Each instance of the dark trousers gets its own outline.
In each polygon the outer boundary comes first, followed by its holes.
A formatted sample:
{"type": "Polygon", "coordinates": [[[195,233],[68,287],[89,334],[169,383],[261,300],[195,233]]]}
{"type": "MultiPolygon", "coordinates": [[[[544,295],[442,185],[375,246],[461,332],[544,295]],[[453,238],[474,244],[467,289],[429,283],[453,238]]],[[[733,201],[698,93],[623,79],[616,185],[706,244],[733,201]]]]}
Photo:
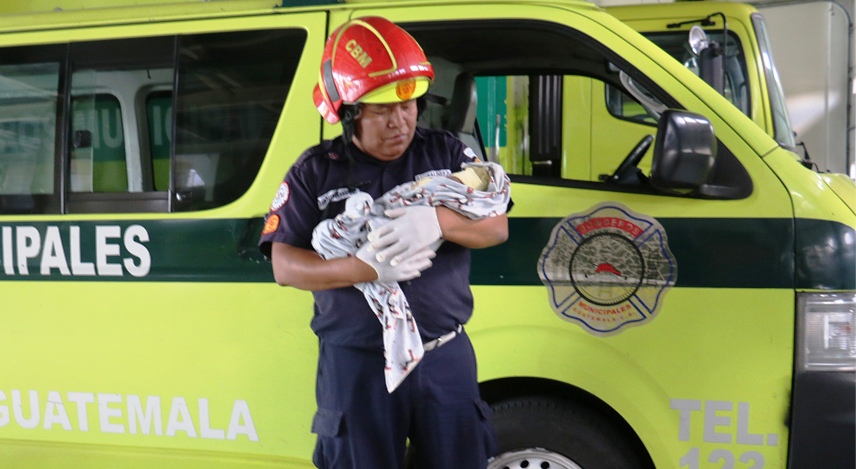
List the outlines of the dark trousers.
{"type": "Polygon", "coordinates": [[[444,345],[425,354],[422,361],[392,394],[387,393],[383,372],[384,362],[382,350],[373,351],[321,343],[316,388],[318,410],[313,421],[312,430],[318,437],[314,458],[315,465],[322,469],[404,469],[405,451],[408,439],[414,450],[413,467],[423,469],[455,468],[460,469],[483,469],[495,446],[494,437],[487,418],[490,410],[480,398],[477,384],[475,354],[465,332],[444,345]]]}

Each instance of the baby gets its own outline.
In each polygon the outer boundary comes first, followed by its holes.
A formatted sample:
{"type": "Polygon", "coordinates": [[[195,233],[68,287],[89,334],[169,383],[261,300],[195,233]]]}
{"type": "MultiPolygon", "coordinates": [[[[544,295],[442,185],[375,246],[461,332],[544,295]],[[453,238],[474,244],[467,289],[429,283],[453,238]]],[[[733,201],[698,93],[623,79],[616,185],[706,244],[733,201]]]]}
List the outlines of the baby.
{"type": "MultiPolygon", "coordinates": [[[[368,193],[358,192],[347,198],[344,212],[334,218],[322,221],[313,232],[312,246],[324,259],[353,256],[367,240],[369,233],[391,220],[385,214],[388,210],[417,205],[441,206],[446,207],[472,219],[480,219],[505,213],[511,195],[508,177],[499,165],[494,163],[473,163],[448,176],[431,177],[397,186],[374,201],[368,193]]],[[[386,363],[385,369],[387,389],[391,393],[418,363],[424,353],[422,341],[408,303],[397,282],[367,282],[353,285],[362,291],[368,303],[382,325],[386,363]]],[[[431,247],[436,250],[442,241],[431,247]]]]}

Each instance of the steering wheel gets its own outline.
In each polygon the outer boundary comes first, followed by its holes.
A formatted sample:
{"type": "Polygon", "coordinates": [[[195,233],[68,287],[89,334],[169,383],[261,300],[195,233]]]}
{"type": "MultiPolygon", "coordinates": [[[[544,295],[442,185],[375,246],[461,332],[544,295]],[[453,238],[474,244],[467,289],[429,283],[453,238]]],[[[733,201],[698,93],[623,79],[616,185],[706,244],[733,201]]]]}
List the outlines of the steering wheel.
{"type": "Polygon", "coordinates": [[[633,174],[633,171],[639,163],[647,151],[650,147],[654,140],[653,136],[649,134],[642,138],[624,159],[612,175],[605,180],[608,182],[627,182],[627,178],[633,174]]]}

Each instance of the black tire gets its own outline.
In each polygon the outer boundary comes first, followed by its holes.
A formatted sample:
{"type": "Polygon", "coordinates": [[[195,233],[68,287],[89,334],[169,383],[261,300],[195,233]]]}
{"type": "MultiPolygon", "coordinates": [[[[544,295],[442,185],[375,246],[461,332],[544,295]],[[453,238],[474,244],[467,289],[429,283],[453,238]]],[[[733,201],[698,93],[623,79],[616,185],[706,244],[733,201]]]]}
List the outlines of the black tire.
{"type": "Polygon", "coordinates": [[[489,469],[547,468],[552,469],[637,469],[650,466],[650,457],[642,453],[620,427],[594,411],[580,404],[541,397],[528,397],[501,402],[494,406],[494,414],[491,420],[498,442],[498,454],[491,461],[489,469]]]}

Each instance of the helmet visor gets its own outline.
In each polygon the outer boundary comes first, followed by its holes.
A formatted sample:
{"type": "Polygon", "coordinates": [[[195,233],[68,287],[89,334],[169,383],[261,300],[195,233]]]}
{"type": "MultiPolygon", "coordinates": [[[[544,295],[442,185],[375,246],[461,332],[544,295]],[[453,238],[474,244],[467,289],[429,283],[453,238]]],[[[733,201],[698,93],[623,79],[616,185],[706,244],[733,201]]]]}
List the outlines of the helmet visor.
{"type": "Polygon", "coordinates": [[[420,76],[393,82],[374,89],[360,98],[358,102],[367,103],[380,104],[402,102],[418,98],[426,93],[432,81],[428,77],[420,76]]]}

